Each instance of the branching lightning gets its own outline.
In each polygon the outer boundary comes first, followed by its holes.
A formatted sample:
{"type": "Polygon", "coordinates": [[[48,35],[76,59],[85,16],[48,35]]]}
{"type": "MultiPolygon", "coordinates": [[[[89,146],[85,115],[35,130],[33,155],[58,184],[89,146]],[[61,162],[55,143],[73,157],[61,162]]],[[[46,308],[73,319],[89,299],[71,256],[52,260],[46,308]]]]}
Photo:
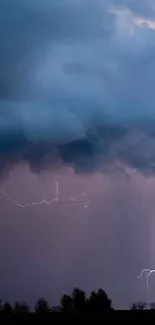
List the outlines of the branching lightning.
{"type": "MultiPolygon", "coordinates": [[[[1,195],[7,197],[7,198],[11,203],[20,208],[25,208],[35,206],[49,205],[56,202],[64,203],[67,202],[75,202],[81,198],[84,197],[86,197],[86,192],[85,192],[81,194],[72,194],[69,199],[68,199],[65,201],[61,201],[60,198],[59,184],[58,181],[55,181],[55,194],[54,198],[48,201],[45,199],[44,198],[40,201],[39,202],[35,201],[31,203],[22,204],[17,202],[13,199],[8,194],[4,192],[0,192],[1,195]]],[[[88,208],[88,206],[90,202],[90,200],[86,200],[88,201],[85,204],[85,208],[88,208]]]]}
{"type": "Polygon", "coordinates": [[[155,272],[155,269],[152,270],[148,269],[143,269],[140,274],[137,278],[141,278],[145,272],[146,274],[147,272],[146,276],[146,284],[148,290],[149,288],[149,283],[151,274],[155,272]]]}
{"type": "MultiPolygon", "coordinates": [[[[68,201],[70,201],[74,202],[75,201],[76,203],[77,199],[78,199],[82,197],[86,197],[86,192],[83,193],[78,195],[76,194],[73,195],[72,193],[72,195],[69,199],[68,201]]],[[[90,201],[89,199],[88,199],[85,204],[85,208],[88,208],[90,201]]]]}

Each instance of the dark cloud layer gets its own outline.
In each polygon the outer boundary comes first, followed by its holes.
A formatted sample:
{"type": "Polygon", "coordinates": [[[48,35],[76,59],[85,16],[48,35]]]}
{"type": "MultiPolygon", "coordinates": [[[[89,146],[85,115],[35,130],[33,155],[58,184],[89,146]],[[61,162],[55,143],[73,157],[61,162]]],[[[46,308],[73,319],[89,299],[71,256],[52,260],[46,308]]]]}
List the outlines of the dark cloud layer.
{"type": "MultiPolygon", "coordinates": [[[[102,38],[110,35],[112,31],[113,23],[109,15],[100,12],[102,8],[105,12],[106,6],[106,1],[96,1],[92,0],[80,1],[76,0],[72,2],[67,0],[60,1],[46,0],[44,2],[34,0],[33,2],[24,0],[15,0],[14,3],[10,0],[0,2],[0,41],[1,45],[0,62],[0,83],[1,87],[0,91],[1,97],[8,98],[19,98],[23,93],[33,92],[30,88],[31,80],[34,76],[35,62],[49,43],[62,43],[66,42],[73,43],[77,41],[82,42],[92,41],[94,39],[102,38]]],[[[51,58],[53,54],[51,50],[51,58]]]]}
{"type": "Polygon", "coordinates": [[[123,5],[139,16],[154,19],[153,1],[108,1],[94,0],[56,1],[52,0],[38,1],[15,0],[13,5],[10,0],[0,2],[0,40],[1,44],[0,59],[0,170],[20,161],[27,161],[35,172],[44,168],[52,168],[59,163],[71,165],[79,172],[88,172],[102,168],[106,164],[120,160],[144,172],[153,172],[155,159],[154,108],[155,99],[154,92],[155,72],[154,54],[155,32],[147,26],[140,27],[136,26],[136,22],[126,20],[126,26],[115,11],[110,9],[112,4],[120,11],[123,5]]]}

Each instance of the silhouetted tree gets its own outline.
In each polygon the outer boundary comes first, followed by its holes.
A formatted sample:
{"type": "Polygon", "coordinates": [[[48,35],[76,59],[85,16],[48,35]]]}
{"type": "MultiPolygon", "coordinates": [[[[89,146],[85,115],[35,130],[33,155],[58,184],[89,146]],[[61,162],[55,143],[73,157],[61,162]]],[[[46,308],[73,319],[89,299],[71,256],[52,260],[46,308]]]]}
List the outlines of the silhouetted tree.
{"type": "Polygon", "coordinates": [[[65,294],[65,295],[62,296],[61,301],[62,312],[72,312],[73,310],[73,300],[71,296],[65,294]]]}
{"type": "Polygon", "coordinates": [[[136,302],[132,304],[130,309],[133,310],[141,310],[145,309],[145,308],[147,304],[145,302],[139,301],[140,302],[136,302]]]}
{"type": "Polygon", "coordinates": [[[19,303],[17,302],[14,304],[13,311],[15,314],[26,314],[30,312],[30,307],[25,303],[19,303]]]}
{"type": "Polygon", "coordinates": [[[97,293],[94,291],[92,292],[88,300],[88,304],[87,302],[88,307],[88,311],[91,312],[97,312],[110,311],[112,310],[111,301],[108,297],[104,290],[100,289],[97,292],[97,293]]]}
{"type": "Polygon", "coordinates": [[[75,288],[72,293],[72,298],[74,310],[76,312],[82,312],[86,311],[86,297],[85,292],[77,288],[75,288]]]}
{"type": "Polygon", "coordinates": [[[6,302],[2,305],[1,310],[1,312],[7,315],[11,315],[13,311],[12,308],[11,304],[10,304],[7,302],[6,302]]]}
{"type": "Polygon", "coordinates": [[[155,310],[155,302],[151,302],[149,305],[149,306],[151,310],[155,310]]]}
{"type": "MultiPolygon", "coordinates": [[[[112,310],[111,301],[108,297],[108,296],[104,290],[100,289],[97,292],[93,291],[88,299],[86,299],[86,295],[84,291],[78,288],[75,288],[72,293],[71,295],[64,294],[61,299],[61,305],[50,308],[48,302],[44,299],[42,298],[37,301],[35,306],[34,311],[36,314],[43,315],[50,312],[60,312],[78,314],[85,312],[99,312],[110,311],[112,310]]],[[[0,299],[0,308],[1,312],[6,314],[8,315],[13,313],[14,314],[27,315],[30,313],[30,309],[28,305],[26,303],[22,303],[16,302],[13,306],[13,307],[8,303],[7,302],[3,304],[2,303],[0,299]]],[[[140,307],[140,303],[137,305],[140,307]]]]}
{"type": "Polygon", "coordinates": [[[50,307],[49,307],[48,303],[45,299],[41,298],[37,301],[35,308],[35,312],[38,313],[46,313],[51,311],[50,307]]]}
{"type": "Polygon", "coordinates": [[[109,311],[107,310],[112,310],[112,305],[111,307],[112,302],[108,297],[108,296],[104,290],[100,289],[99,289],[97,293],[98,297],[98,301],[100,310],[104,310],[109,311]]]}

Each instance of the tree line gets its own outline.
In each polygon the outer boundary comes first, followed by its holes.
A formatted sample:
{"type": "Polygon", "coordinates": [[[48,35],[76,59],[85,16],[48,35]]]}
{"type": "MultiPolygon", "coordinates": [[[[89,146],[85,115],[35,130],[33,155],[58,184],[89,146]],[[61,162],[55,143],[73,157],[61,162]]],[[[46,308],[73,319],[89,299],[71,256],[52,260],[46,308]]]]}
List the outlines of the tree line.
{"type": "MultiPolygon", "coordinates": [[[[21,314],[23,315],[32,313],[39,314],[45,314],[54,312],[69,313],[75,314],[86,313],[98,313],[113,312],[114,310],[112,304],[112,300],[108,296],[106,292],[102,289],[95,291],[91,292],[90,296],[87,297],[85,292],[79,288],[75,288],[70,295],[65,294],[61,297],[59,306],[50,306],[48,302],[43,298],[38,299],[34,308],[32,310],[26,302],[22,303],[16,302],[12,305],[10,303],[0,300],[0,314],[6,315],[21,314]]],[[[155,310],[155,303],[148,304],[148,305],[144,302],[137,302],[130,305],[130,310],[142,310],[146,309],[155,310]]]]}

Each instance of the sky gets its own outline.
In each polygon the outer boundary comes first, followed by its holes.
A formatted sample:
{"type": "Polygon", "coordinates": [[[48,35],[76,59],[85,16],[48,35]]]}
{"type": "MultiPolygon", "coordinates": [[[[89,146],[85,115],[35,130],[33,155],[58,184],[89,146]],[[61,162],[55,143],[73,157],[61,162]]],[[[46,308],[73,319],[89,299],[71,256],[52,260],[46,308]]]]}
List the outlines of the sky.
{"type": "Polygon", "coordinates": [[[146,278],[136,279],[143,268],[155,268],[154,238],[155,230],[154,212],[155,170],[155,97],[154,93],[155,67],[154,53],[155,47],[155,5],[153,0],[20,0],[1,0],[0,5],[0,204],[0,297],[8,301],[23,300],[33,305],[37,298],[44,296],[50,303],[57,304],[62,294],[71,292],[72,288],[79,286],[87,292],[101,287],[106,290],[116,308],[126,308],[136,300],[154,301],[155,297],[154,283],[155,279],[152,273],[149,291],[146,287],[146,278]]]}

